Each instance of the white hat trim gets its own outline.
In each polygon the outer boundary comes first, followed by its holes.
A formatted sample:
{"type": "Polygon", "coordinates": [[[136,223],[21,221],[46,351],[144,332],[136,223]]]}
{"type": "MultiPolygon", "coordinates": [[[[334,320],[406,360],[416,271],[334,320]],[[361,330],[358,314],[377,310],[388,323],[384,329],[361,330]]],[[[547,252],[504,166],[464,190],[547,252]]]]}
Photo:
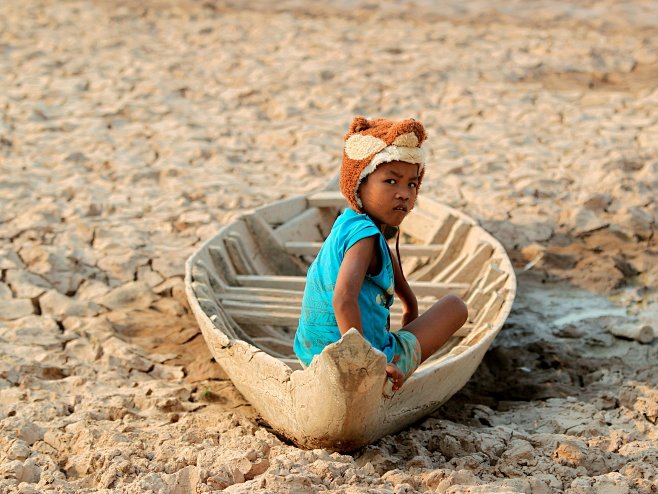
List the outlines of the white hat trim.
{"type": "Polygon", "coordinates": [[[405,147],[393,145],[389,145],[374,156],[370,162],[362,171],[357,181],[354,193],[357,204],[362,208],[363,204],[357,192],[361,182],[381,164],[393,161],[403,161],[409,163],[420,165],[419,172],[423,170],[425,161],[425,154],[423,149],[419,147],[405,147]]]}

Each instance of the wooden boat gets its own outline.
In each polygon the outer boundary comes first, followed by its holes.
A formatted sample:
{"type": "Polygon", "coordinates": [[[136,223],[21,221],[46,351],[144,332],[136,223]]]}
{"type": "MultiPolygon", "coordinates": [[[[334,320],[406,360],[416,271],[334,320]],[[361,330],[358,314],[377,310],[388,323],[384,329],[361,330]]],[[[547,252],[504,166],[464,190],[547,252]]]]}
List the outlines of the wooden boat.
{"type": "MultiPolygon", "coordinates": [[[[345,203],[334,181],[327,189],[270,204],[238,217],[201,246],[187,261],[185,283],[188,300],[211,352],[239,390],[275,431],[302,447],[350,451],[402,429],[438,408],[470,379],[509,313],[517,289],[513,268],[502,246],[468,216],[421,195],[414,211],[403,221],[400,248],[404,271],[419,300],[420,313],[445,294],[457,294],[469,305],[469,321],[434,355],[421,365],[400,389],[393,393],[385,375],[385,357],[353,330],[314,359],[309,368],[303,369],[293,353],[292,344],[299,316],[306,271],[345,203]]],[[[392,306],[391,328],[400,328],[400,302],[392,306]]]]}

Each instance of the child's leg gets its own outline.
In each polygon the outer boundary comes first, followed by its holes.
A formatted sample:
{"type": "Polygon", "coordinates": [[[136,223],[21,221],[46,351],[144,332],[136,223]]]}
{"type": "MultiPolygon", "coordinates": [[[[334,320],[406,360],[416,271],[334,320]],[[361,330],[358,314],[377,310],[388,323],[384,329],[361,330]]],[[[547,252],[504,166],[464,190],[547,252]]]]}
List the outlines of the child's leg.
{"type": "Polygon", "coordinates": [[[422,356],[420,361],[424,361],[443,345],[466,321],[468,316],[468,312],[465,304],[456,296],[449,295],[441,299],[437,302],[429,309],[401,329],[413,333],[416,337],[421,347],[422,356]]]}

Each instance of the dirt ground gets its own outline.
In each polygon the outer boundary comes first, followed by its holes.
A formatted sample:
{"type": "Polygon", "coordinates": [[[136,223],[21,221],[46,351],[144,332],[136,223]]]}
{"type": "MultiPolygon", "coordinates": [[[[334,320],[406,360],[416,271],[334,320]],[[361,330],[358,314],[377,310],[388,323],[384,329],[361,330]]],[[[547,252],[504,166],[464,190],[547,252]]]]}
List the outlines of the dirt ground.
{"type": "Polygon", "coordinates": [[[0,425],[0,492],[277,492],[608,493],[650,493],[658,491],[658,339],[642,342],[616,336],[620,329],[650,328],[658,336],[658,203],[658,5],[652,1],[393,2],[339,1],[320,6],[296,0],[270,2],[46,0],[10,1],[0,3],[0,425]],[[321,187],[338,171],[343,133],[355,114],[419,118],[428,130],[428,170],[421,193],[467,212],[504,244],[517,270],[518,294],[510,317],[470,382],[443,407],[416,425],[348,455],[299,449],[273,434],[213,360],[186,303],[182,281],[185,259],[224,222],[256,206],[321,187]]]}

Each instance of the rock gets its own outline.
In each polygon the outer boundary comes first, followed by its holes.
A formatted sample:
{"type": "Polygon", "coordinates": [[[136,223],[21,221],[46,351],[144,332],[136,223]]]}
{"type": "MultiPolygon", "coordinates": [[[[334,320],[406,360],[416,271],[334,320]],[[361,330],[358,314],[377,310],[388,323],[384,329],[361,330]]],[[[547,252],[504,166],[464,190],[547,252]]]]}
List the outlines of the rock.
{"type": "Polygon", "coordinates": [[[179,224],[184,228],[191,226],[203,224],[207,223],[211,221],[211,217],[209,213],[204,211],[189,211],[181,214],[178,220],[177,224],[179,224]]]}
{"type": "Polygon", "coordinates": [[[565,440],[560,442],[553,454],[553,458],[559,463],[574,468],[582,467],[591,475],[599,475],[610,470],[610,466],[603,455],[595,450],[588,450],[585,445],[573,440],[565,440]]]}
{"type": "Polygon", "coordinates": [[[164,365],[156,363],[149,372],[150,375],[157,379],[161,379],[169,381],[181,381],[185,377],[185,373],[183,372],[183,368],[180,366],[164,365]]]}
{"type": "Polygon", "coordinates": [[[625,278],[632,278],[636,276],[641,273],[633,265],[633,264],[621,255],[619,256],[614,256],[613,259],[615,268],[619,270],[625,278]]]}
{"type": "Polygon", "coordinates": [[[61,349],[63,343],[67,338],[62,335],[56,320],[48,316],[37,316],[32,315],[7,323],[6,327],[0,326],[0,336],[6,341],[18,346],[23,345],[27,345],[31,348],[30,357],[35,357],[39,346],[48,351],[55,351],[61,349]]]}
{"type": "Polygon", "coordinates": [[[41,491],[34,487],[24,482],[18,486],[18,494],[41,494],[42,491],[41,491]]]}
{"type": "Polygon", "coordinates": [[[585,334],[577,325],[569,324],[554,331],[555,335],[561,338],[576,339],[582,338],[585,334]]]}
{"type": "Polygon", "coordinates": [[[628,221],[630,227],[634,233],[644,238],[648,238],[652,236],[658,219],[648,211],[643,208],[637,207],[632,207],[627,210],[624,220],[628,221]]]}
{"type": "Polygon", "coordinates": [[[39,481],[41,470],[32,459],[29,459],[24,462],[18,460],[14,460],[0,465],[0,477],[5,478],[12,478],[19,482],[35,483],[39,481]]]}
{"type": "Polygon", "coordinates": [[[612,202],[612,198],[611,194],[606,192],[607,193],[597,193],[592,195],[584,202],[584,206],[588,209],[595,211],[605,211],[612,202]]]}
{"type": "Polygon", "coordinates": [[[218,491],[222,491],[233,484],[232,480],[226,477],[219,475],[213,475],[207,478],[206,483],[213,489],[218,491]]]}
{"type": "Polygon", "coordinates": [[[620,404],[642,415],[645,419],[653,424],[658,424],[658,390],[644,384],[635,382],[624,385],[620,391],[619,398],[620,404]]]}
{"type": "Polygon", "coordinates": [[[263,474],[269,469],[270,463],[268,459],[257,459],[251,463],[249,470],[245,474],[245,479],[250,480],[258,476],[263,474]]]}
{"type": "Polygon", "coordinates": [[[439,451],[448,459],[463,455],[464,451],[459,441],[454,437],[447,434],[439,439],[439,451]]]}
{"type": "Polygon", "coordinates": [[[613,335],[621,338],[635,340],[641,343],[646,344],[651,343],[656,336],[653,327],[648,325],[640,325],[634,324],[630,325],[610,325],[605,328],[613,335]]]}
{"type": "Polygon", "coordinates": [[[0,282],[0,300],[9,300],[13,299],[13,293],[9,286],[2,282],[0,282]]]}
{"type": "Polygon", "coordinates": [[[80,300],[94,301],[99,298],[106,294],[110,291],[110,287],[104,283],[97,280],[92,279],[83,281],[76,294],[77,298],[80,300]]]}
{"type": "Polygon", "coordinates": [[[18,439],[11,443],[9,447],[6,451],[7,458],[11,460],[16,460],[23,461],[27,459],[31,454],[31,448],[24,440],[18,439]]]}
{"type": "Polygon", "coordinates": [[[113,289],[103,296],[98,299],[98,303],[112,310],[146,309],[155,301],[157,297],[148,284],[142,281],[133,281],[113,289]]]}
{"type": "Polygon", "coordinates": [[[532,445],[528,441],[516,439],[512,441],[510,447],[501,456],[501,460],[510,462],[522,466],[534,466],[538,463],[535,457],[535,451],[532,445]]]}
{"type": "Polygon", "coordinates": [[[152,307],[156,310],[165,314],[176,316],[183,316],[187,311],[185,306],[184,306],[177,300],[173,298],[160,298],[153,303],[152,307]]]}
{"type": "Polygon", "coordinates": [[[60,223],[61,217],[54,204],[45,204],[42,206],[38,206],[37,208],[28,210],[20,213],[12,222],[22,231],[27,230],[45,230],[49,228],[54,224],[60,223]]]}
{"type": "Polygon", "coordinates": [[[94,238],[95,229],[88,225],[79,221],[80,211],[76,210],[69,213],[70,219],[67,219],[67,223],[70,224],[69,228],[57,235],[54,245],[64,248],[69,258],[74,260],[77,264],[86,268],[96,265],[100,252],[91,246],[94,238]]]}
{"type": "Polygon", "coordinates": [[[581,235],[607,227],[611,222],[601,217],[599,213],[588,208],[582,208],[576,211],[575,215],[572,216],[573,232],[577,235],[581,235]]]}
{"type": "Polygon", "coordinates": [[[161,256],[153,258],[152,269],[165,278],[169,278],[181,276],[184,276],[184,259],[181,257],[170,255],[166,257],[161,256]]]}
{"type": "Polygon", "coordinates": [[[468,486],[469,490],[478,485],[482,483],[470,470],[458,470],[448,475],[447,477],[440,481],[435,490],[440,493],[456,492],[458,490],[463,492],[464,486],[468,486]],[[459,485],[459,488],[455,487],[459,485]]]}
{"type": "Polygon", "coordinates": [[[604,475],[594,477],[593,489],[596,494],[628,494],[630,491],[630,481],[618,472],[612,472],[604,475]]]}
{"type": "Polygon", "coordinates": [[[15,269],[20,269],[24,268],[24,264],[20,257],[11,249],[4,247],[0,248],[0,269],[4,270],[15,269]]]}
{"type": "Polygon", "coordinates": [[[542,266],[563,270],[567,270],[575,268],[579,260],[579,256],[568,254],[555,252],[549,251],[545,252],[542,258],[542,266]]]}
{"type": "Polygon", "coordinates": [[[550,239],[553,233],[553,228],[550,223],[546,222],[538,222],[529,222],[522,225],[521,226],[523,230],[523,235],[528,243],[547,241],[549,239],[550,239]]]}
{"type": "Polygon", "coordinates": [[[585,459],[585,452],[583,447],[572,441],[566,441],[560,443],[553,454],[553,458],[562,464],[565,464],[573,467],[578,466],[583,464],[585,459]]]}
{"type": "Polygon", "coordinates": [[[13,320],[22,318],[31,315],[35,312],[34,306],[31,300],[27,299],[0,299],[0,320],[13,320]]]}
{"type": "Polygon", "coordinates": [[[572,276],[575,281],[579,285],[600,293],[609,293],[614,289],[624,285],[624,276],[616,267],[613,260],[608,257],[600,257],[588,256],[579,260],[573,272],[572,276]]]}
{"type": "Polygon", "coordinates": [[[52,285],[44,279],[36,275],[25,270],[17,270],[13,269],[7,271],[6,278],[7,282],[11,286],[14,293],[16,293],[17,298],[36,298],[52,287],[52,285]]]}
{"type": "Polygon", "coordinates": [[[592,478],[586,477],[577,478],[572,482],[569,490],[569,494],[628,494],[630,491],[629,483],[626,478],[617,472],[613,472],[608,474],[592,478]]]}
{"type": "Polygon", "coordinates": [[[63,248],[52,246],[30,245],[20,250],[20,254],[28,268],[31,272],[39,275],[50,283],[55,289],[61,293],[71,293],[76,291],[83,277],[79,268],[75,261],[67,256],[63,248]]]}
{"type": "Polygon", "coordinates": [[[55,290],[50,290],[39,299],[40,306],[43,314],[51,315],[61,321],[68,316],[77,317],[90,317],[99,314],[102,310],[100,306],[92,302],[77,300],[61,294],[55,290]]]}
{"type": "Polygon", "coordinates": [[[134,492],[136,493],[162,493],[169,492],[170,487],[160,474],[152,472],[144,474],[138,477],[137,488],[134,492]]]}
{"type": "Polygon", "coordinates": [[[68,357],[82,362],[92,363],[101,357],[103,353],[101,345],[89,343],[84,337],[70,342],[66,346],[65,352],[68,357]]]}
{"type": "Polygon", "coordinates": [[[133,281],[138,267],[146,264],[148,260],[145,256],[131,250],[124,250],[110,253],[104,256],[98,261],[98,267],[107,273],[114,285],[128,283],[133,281]]]}
{"type": "Polygon", "coordinates": [[[137,273],[137,279],[145,282],[152,288],[162,283],[164,279],[161,274],[155,272],[148,266],[139,266],[137,273]]]}
{"type": "Polygon", "coordinates": [[[32,422],[22,419],[14,419],[13,423],[5,425],[8,425],[7,429],[13,431],[13,432],[17,438],[23,441],[30,446],[32,446],[38,441],[43,440],[46,429],[32,422]]]}
{"type": "Polygon", "coordinates": [[[115,252],[118,250],[124,251],[129,250],[136,250],[148,244],[148,237],[146,233],[139,230],[135,224],[125,223],[127,224],[118,224],[108,225],[104,228],[96,228],[94,238],[94,248],[103,252],[115,252]]]}
{"type": "Polygon", "coordinates": [[[521,249],[521,253],[526,261],[531,262],[535,261],[539,259],[544,255],[546,248],[538,243],[532,243],[525,246],[521,249]]]}
{"type": "Polygon", "coordinates": [[[164,297],[173,295],[175,291],[179,293],[184,293],[184,281],[182,277],[173,277],[166,280],[162,283],[154,288],[155,293],[164,297]]]}
{"type": "Polygon", "coordinates": [[[242,449],[237,441],[226,441],[226,445],[220,448],[211,448],[200,452],[197,458],[197,466],[203,470],[210,472],[210,475],[215,476],[218,484],[228,481],[232,484],[245,482],[265,473],[270,467],[270,461],[266,456],[269,451],[269,445],[261,441],[252,439],[243,441],[242,449]],[[233,442],[237,448],[232,447],[233,442]],[[253,448],[249,448],[250,444],[253,448]]]}
{"type": "Polygon", "coordinates": [[[368,464],[377,474],[382,475],[387,471],[395,469],[400,462],[399,458],[389,454],[384,448],[380,448],[373,446],[369,446],[359,457],[357,460],[357,465],[364,467],[368,464]]]}
{"type": "Polygon", "coordinates": [[[517,224],[509,222],[504,222],[482,221],[482,226],[493,235],[508,249],[521,249],[530,244],[547,241],[553,235],[553,228],[549,223],[533,222],[522,224],[517,224]]]}
{"type": "Polygon", "coordinates": [[[560,247],[550,246],[548,248],[540,244],[532,243],[522,248],[521,253],[528,262],[524,268],[525,271],[537,265],[545,269],[559,269],[564,270],[573,269],[576,265],[579,259],[576,255],[559,252],[560,247]]]}
{"type": "Polygon", "coordinates": [[[117,367],[122,368],[128,371],[132,369],[144,372],[148,372],[154,367],[154,363],[139,354],[137,349],[133,349],[130,345],[115,337],[111,337],[103,342],[102,348],[103,352],[103,360],[106,360],[111,367],[117,367]]]}

